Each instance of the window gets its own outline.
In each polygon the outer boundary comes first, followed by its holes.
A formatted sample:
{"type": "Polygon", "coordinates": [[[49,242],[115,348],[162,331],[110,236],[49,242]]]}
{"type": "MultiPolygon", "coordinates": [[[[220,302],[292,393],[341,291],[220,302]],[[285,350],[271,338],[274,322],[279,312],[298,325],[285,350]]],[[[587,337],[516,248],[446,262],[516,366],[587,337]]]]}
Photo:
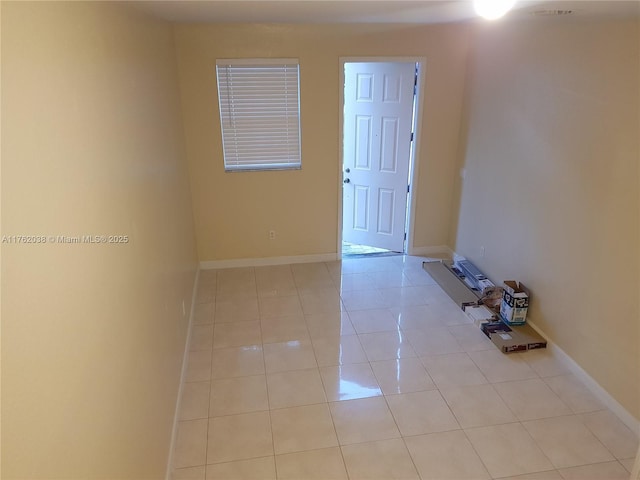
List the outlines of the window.
{"type": "Polygon", "coordinates": [[[299,106],[299,67],[297,59],[247,59],[243,60],[217,60],[216,66],[225,171],[253,170],[294,169],[301,168],[299,106]]]}

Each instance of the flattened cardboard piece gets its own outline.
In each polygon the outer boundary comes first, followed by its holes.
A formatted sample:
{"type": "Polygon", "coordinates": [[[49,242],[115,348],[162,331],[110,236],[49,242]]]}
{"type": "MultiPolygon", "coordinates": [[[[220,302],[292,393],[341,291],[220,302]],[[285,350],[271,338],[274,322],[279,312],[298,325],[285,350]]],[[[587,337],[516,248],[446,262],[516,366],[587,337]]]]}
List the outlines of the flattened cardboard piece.
{"type": "Polygon", "coordinates": [[[513,326],[509,326],[502,322],[493,322],[482,325],[481,329],[503,353],[508,353],[542,348],[546,348],[547,344],[546,340],[542,337],[529,325],[513,326]]]}

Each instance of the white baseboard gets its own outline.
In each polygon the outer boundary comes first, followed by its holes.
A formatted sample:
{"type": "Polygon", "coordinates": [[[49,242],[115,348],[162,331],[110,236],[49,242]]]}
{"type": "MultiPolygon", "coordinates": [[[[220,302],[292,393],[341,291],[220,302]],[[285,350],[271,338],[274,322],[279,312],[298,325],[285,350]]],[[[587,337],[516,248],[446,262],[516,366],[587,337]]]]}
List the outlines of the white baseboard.
{"type": "Polygon", "coordinates": [[[631,475],[630,479],[633,480],[640,480],[640,447],[639,445],[638,451],[636,455],[635,461],[633,466],[631,475]]]}
{"type": "Polygon", "coordinates": [[[560,347],[550,340],[550,337],[545,333],[534,323],[527,321],[529,325],[547,340],[547,349],[555,358],[569,369],[576,377],[580,379],[587,388],[629,428],[640,438],[640,420],[637,419],[629,412],[616,400],[612,396],[560,347]]]}
{"type": "Polygon", "coordinates": [[[439,255],[446,255],[452,257],[454,252],[451,248],[445,245],[441,245],[439,246],[414,247],[408,252],[409,255],[420,256],[426,256],[438,254],[439,255]]]}
{"type": "Polygon", "coordinates": [[[271,257],[261,258],[233,259],[228,260],[200,261],[200,269],[217,269],[226,268],[249,267],[268,266],[303,263],[329,262],[339,260],[339,256],[335,253],[329,254],[304,255],[294,256],[271,257]]]}
{"type": "Polygon", "coordinates": [[[191,305],[188,321],[188,324],[179,382],[179,386],[170,442],[165,480],[171,480],[173,465],[173,457],[177,435],[182,396],[188,364],[188,359],[190,348],[190,341],[197,295],[200,275],[200,268],[197,268],[192,294],[191,305]]]}

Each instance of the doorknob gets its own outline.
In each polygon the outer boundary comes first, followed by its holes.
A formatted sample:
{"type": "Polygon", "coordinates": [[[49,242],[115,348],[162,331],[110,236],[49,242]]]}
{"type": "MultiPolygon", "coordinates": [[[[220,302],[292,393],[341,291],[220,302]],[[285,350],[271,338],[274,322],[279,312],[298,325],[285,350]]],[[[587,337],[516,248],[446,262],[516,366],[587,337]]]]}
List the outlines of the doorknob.
{"type": "Polygon", "coordinates": [[[345,171],[346,173],[350,173],[350,168],[346,168],[345,171]]]}
{"type": "Polygon", "coordinates": [[[346,184],[350,183],[350,179],[348,178],[347,178],[342,182],[346,184]]]}

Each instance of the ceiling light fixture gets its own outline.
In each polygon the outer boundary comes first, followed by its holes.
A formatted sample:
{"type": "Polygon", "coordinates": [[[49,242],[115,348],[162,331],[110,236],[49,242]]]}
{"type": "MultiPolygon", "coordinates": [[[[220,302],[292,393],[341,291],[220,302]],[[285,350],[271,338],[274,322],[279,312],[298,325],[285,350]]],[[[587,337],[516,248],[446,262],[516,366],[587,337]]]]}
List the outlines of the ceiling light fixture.
{"type": "Polygon", "coordinates": [[[485,19],[492,20],[502,17],[504,15],[513,7],[515,0],[474,0],[474,7],[477,14],[485,19]]]}

